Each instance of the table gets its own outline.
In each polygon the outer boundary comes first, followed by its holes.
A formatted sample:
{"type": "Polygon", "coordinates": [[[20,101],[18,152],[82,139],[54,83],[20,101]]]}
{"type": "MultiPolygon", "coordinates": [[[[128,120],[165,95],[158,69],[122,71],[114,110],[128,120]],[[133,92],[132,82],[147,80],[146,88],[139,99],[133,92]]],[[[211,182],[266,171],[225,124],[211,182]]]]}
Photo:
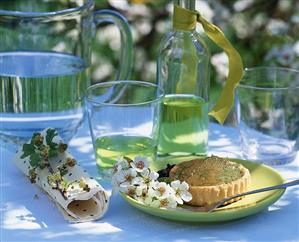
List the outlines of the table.
{"type": "MultiPolygon", "coordinates": [[[[52,202],[35,186],[31,184],[27,180],[10,161],[14,154],[6,149],[2,143],[0,152],[1,172],[1,180],[0,184],[1,190],[0,204],[1,222],[1,241],[111,241],[173,241],[177,242],[200,241],[299,241],[299,191],[298,187],[289,188],[280,200],[262,212],[242,219],[223,223],[204,224],[196,223],[182,223],[165,220],[146,214],[130,206],[119,196],[113,196],[110,203],[110,207],[104,218],[98,221],[76,224],[70,224],[65,221],[52,202]]],[[[209,128],[209,153],[219,155],[240,158],[239,140],[237,131],[233,128],[225,127],[212,123],[209,128]]],[[[80,129],[77,136],[70,143],[71,152],[92,175],[96,175],[95,162],[93,158],[92,144],[86,123],[80,129]]],[[[275,167],[283,176],[288,181],[299,177],[299,156],[295,161],[287,165],[275,167]]],[[[109,185],[103,184],[109,190],[109,185]]]]}

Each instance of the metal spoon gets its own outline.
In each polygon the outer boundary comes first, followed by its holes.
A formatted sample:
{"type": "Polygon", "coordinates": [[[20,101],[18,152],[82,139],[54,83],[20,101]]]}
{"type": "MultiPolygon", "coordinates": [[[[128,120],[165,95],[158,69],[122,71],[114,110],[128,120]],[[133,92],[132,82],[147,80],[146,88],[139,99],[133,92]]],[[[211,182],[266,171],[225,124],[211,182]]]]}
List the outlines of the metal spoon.
{"type": "Polygon", "coordinates": [[[236,198],[257,193],[269,191],[271,190],[282,189],[292,186],[299,185],[299,179],[293,181],[278,185],[267,187],[250,191],[233,196],[226,198],[218,202],[205,206],[201,207],[191,206],[185,206],[181,209],[186,210],[187,210],[199,212],[211,212],[222,205],[231,200],[236,198]]]}

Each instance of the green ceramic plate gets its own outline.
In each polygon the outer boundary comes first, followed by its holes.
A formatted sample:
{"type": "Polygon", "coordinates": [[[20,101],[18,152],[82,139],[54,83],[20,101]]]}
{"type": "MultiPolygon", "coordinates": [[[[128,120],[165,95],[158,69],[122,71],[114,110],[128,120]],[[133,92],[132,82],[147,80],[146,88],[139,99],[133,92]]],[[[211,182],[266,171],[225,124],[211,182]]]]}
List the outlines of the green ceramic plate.
{"type": "MultiPolygon", "coordinates": [[[[131,198],[123,194],[122,197],[130,204],[138,209],[150,214],[156,216],[171,220],[190,222],[218,222],[232,220],[251,215],[259,212],[266,208],[278,200],[284,193],[285,189],[281,189],[250,195],[245,197],[239,201],[220,208],[210,213],[188,211],[181,210],[183,209],[173,210],[161,209],[147,206],[142,204],[131,198]]],[[[251,190],[269,186],[277,185],[283,183],[284,181],[280,174],[273,169],[267,166],[240,159],[231,159],[242,164],[250,170],[252,183],[251,186],[251,190]]]]}

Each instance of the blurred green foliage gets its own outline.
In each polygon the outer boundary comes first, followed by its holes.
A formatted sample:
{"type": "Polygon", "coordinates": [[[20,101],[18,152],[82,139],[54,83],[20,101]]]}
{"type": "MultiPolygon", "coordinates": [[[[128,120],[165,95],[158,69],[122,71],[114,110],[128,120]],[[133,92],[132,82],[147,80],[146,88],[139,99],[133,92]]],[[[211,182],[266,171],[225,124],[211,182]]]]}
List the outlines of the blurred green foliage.
{"type": "MultiPolygon", "coordinates": [[[[196,0],[196,7],[207,19],[220,27],[240,53],[243,59],[244,67],[250,67],[262,65],[282,66],[297,69],[299,68],[299,43],[298,39],[299,27],[299,1],[285,0],[196,0]]],[[[96,0],[96,9],[113,9],[123,14],[128,20],[132,28],[134,43],[134,55],[135,61],[132,75],[132,79],[156,82],[156,60],[160,41],[163,35],[171,30],[172,1],[168,0],[110,0],[104,1],[96,0]]],[[[92,79],[96,82],[113,79],[119,65],[118,60],[118,51],[120,47],[119,34],[115,27],[109,26],[102,26],[94,43],[93,61],[94,65],[92,79]]],[[[213,102],[218,95],[227,73],[228,65],[226,55],[203,34],[212,54],[211,63],[211,101],[213,102]]],[[[197,31],[201,31],[200,25],[197,31]]]]}

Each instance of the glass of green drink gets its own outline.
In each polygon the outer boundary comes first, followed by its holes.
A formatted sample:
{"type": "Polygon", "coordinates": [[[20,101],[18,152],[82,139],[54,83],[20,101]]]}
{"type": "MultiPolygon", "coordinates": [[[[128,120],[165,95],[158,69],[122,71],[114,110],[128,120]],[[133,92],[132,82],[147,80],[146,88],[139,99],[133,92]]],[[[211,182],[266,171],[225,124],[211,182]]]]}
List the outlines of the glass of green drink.
{"type": "Polygon", "coordinates": [[[147,156],[152,163],[156,156],[158,135],[159,129],[160,105],[163,95],[163,91],[156,85],[151,83],[139,81],[112,81],[93,85],[88,88],[86,94],[85,103],[98,169],[101,178],[108,181],[111,179],[112,169],[118,157],[126,156],[133,159],[137,156],[147,156]]]}

